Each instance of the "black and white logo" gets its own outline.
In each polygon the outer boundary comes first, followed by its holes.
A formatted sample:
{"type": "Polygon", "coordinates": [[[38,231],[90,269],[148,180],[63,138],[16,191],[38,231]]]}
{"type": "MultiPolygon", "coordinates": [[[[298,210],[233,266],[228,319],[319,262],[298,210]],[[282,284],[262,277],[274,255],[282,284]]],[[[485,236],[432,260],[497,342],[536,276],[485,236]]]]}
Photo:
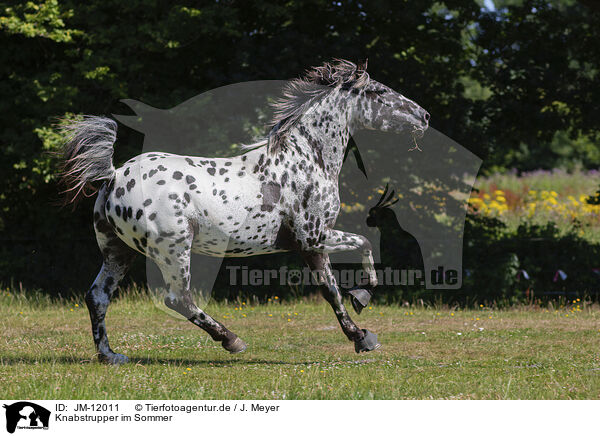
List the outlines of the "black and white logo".
{"type": "Polygon", "coordinates": [[[50,416],[51,412],[43,407],[31,402],[21,401],[23,402],[17,402],[10,405],[2,405],[6,410],[6,428],[9,433],[14,433],[16,429],[48,429],[50,416]]]}

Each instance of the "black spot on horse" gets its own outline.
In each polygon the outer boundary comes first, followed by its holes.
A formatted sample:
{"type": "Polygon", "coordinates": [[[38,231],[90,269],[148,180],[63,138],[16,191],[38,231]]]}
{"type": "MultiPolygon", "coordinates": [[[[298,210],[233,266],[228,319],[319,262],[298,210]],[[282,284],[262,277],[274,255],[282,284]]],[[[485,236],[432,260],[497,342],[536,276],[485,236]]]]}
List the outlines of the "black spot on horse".
{"type": "Polygon", "coordinates": [[[281,193],[281,187],[279,184],[272,182],[261,185],[261,191],[263,199],[263,203],[261,206],[261,211],[272,211],[274,207],[275,203],[279,201],[281,193]]]}
{"type": "Polygon", "coordinates": [[[183,175],[184,174],[179,171],[175,171],[173,174],[173,179],[178,180],[182,179],[183,175]]]}
{"type": "Polygon", "coordinates": [[[121,197],[125,194],[125,189],[122,187],[118,187],[115,192],[116,198],[120,198],[121,197]]]}
{"type": "Polygon", "coordinates": [[[311,195],[313,189],[313,185],[312,184],[307,186],[303,194],[302,206],[306,209],[308,205],[308,201],[311,195]]]}

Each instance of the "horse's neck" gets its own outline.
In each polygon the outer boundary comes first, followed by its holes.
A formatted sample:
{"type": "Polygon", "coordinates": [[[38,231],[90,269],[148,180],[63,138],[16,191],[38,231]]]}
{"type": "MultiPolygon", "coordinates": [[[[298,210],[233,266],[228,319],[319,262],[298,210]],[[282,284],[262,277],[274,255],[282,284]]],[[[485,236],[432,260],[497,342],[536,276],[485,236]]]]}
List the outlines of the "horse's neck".
{"type": "Polygon", "coordinates": [[[293,135],[300,138],[308,154],[314,158],[318,166],[322,167],[325,172],[333,177],[338,177],[343,163],[343,159],[350,135],[350,129],[348,117],[344,111],[343,106],[324,105],[321,110],[315,111],[305,114],[293,128],[293,135]]]}

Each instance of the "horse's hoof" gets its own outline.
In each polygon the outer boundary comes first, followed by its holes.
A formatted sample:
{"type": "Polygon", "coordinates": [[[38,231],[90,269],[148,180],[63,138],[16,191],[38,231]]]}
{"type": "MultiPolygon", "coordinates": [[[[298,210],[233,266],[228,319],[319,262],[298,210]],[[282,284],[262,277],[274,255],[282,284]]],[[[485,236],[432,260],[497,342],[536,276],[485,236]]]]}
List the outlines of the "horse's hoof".
{"type": "Polygon", "coordinates": [[[365,289],[360,288],[356,288],[348,291],[351,297],[351,302],[353,307],[357,314],[360,314],[363,309],[367,306],[372,296],[371,292],[365,289]]]}
{"type": "Polygon", "coordinates": [[[229,342],[223,342],[222,345],[224,348],[232,354],[235,354],[240,353],[246,350],[247,346],[247,344],[242,340],[238,337],[235,338],[235,339],[229,342]]]}
{"type": "Polygon", "coordinates": [[[381,347],[381,345],[377,339],[377,335],[365,329],[361,329],[364,332],[364,336],[361,340],[355,341],[355,349],[356,353],[372,351],[377,349],[381,347]]]}
{"type": "Polygon", "coordinates": [[[119,365],[124,364],[129,362],[129,358],[126,356],[122,354],[116,353],[112,353],[110,354],[100,354],[99,353],[98,358],[101,363],[104,363],[114,365],[119,365]]]}

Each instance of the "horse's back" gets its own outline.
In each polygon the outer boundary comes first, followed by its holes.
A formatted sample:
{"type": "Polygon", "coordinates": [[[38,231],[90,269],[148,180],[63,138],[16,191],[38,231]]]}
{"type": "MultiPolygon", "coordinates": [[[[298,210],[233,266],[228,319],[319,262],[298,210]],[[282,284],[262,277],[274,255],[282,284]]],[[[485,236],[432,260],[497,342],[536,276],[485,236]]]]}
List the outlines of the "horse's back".
{"type": "Polygon", "coordinates": [[[131,247],[147,255],[152,252],[161,257],[167,256],[178,246],[188,244],[193,252],[214,256],[240,257],[277,251],[273,246],[280,219],[277,212],[263,204],[262,182],[252,174],[252,164],[246,155],[229,158],[206,158],[154,152],[149,152],[132,159],[116,170],[115,177],[105,205],[106,215],[115,226],[118,236],[131,247]]]}

